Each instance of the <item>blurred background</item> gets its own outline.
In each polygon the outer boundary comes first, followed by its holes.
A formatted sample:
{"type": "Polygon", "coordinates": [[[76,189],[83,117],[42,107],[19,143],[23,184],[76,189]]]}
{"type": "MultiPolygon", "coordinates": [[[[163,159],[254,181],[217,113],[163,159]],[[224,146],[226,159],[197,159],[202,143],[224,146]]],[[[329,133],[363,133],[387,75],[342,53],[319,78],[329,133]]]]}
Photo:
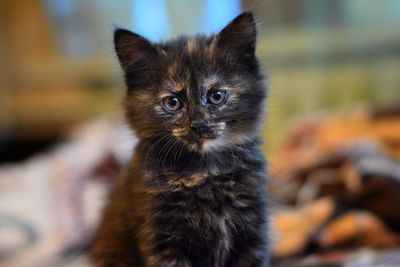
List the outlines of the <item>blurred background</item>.
{"type": "Polygon", "coordinates": [[[121,71],[113,51],[112,36],[115,27],[125,27],[141,34],[154,41],[164,40],[182,34],[215,33],[243,10],[253,10],[259,23],[259,39],[257,52],[269,80],[270,92],[268,115],[263,132],[266,140],[263,148],[271,157],[273,217],[277,220],[272,220],[274,260],[282,266],[323,266],[321,262],[338,266],[374,266],[376,248],[380,248],[376,261],[400,266],[400,255],[396,252],[400,239],[400,212],[388,209],[400,202],[399,180],[400,130],[400,0],[265,0],[206,0],[198,1],[168,0],[96,0],[1,0],[0,5],[0,266],[61,266],[65,255],[89,236],[98,218],[107,191],[135,143],[135,138],[124,128],[120,118],[120,102],[124,92],[121,71]],[[360,204],[377,196],[376,187],[384,192],[374,207],[360,204]],[[359,215],[372,227],[357,233],[354,229],[361,229],[351,220],[360,221],[359,215]],[[364,248],[371,248],[373,252],[368,251],[369,263],[363,262],[364,248]],[[345,227],[329,239],[326,235],[341,227],[343,220],[345,227]],[[305,217],[308,221],[306,231],[299,226],[305,217]],[[311,213],[315,215],[315,224],[309,223],[311,213]],[[367,185],[374,193],[362,191],[367,185]],[[341,235],[343,231],[350,234],[345,238],[341,235]],[[372,237],[383,236],[384,241],[372,237]],[[355,249],[362,256],[354,256],[355,249]]]}

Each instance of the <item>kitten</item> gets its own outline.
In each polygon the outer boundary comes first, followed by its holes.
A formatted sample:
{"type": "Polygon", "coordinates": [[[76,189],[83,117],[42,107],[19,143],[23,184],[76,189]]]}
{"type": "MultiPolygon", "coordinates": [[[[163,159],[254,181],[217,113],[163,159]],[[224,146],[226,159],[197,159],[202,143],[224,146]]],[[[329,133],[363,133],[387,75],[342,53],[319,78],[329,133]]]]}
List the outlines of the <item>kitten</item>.
{"type": "Polygon", "coordinates": [[[214,36],[182,37],[169,42],[153,44],[141,36],[123,29],[116,30],[114,38],[117,55],[124,70],[128,90],[124,103],[127,120],[139,139],[135,153],[112,194],[91,248],[91,257],[96,266],[183,266],[269,266],[267,249],[266,168],[263,156],[259,149],[259,140],[257,135],[262,117],[267,89],[255,55],[256,29],[252,13],[243,13],[237,17],[218,34],[214,36]]]}

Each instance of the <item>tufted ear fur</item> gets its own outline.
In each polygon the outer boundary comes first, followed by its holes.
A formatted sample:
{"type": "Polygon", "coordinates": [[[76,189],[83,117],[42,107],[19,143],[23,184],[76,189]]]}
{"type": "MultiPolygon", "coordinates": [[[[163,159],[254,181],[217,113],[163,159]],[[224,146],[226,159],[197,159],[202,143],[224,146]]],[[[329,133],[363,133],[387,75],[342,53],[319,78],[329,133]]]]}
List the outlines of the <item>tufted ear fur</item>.
{"type": "Polygon", "coordinates": [[[241,57],[252,57],[255,55],[256,37],[257,34],[256,25],[252,12],[244,12],[231,21],[216,37],[216,47],[228,50],[241,57]]]}

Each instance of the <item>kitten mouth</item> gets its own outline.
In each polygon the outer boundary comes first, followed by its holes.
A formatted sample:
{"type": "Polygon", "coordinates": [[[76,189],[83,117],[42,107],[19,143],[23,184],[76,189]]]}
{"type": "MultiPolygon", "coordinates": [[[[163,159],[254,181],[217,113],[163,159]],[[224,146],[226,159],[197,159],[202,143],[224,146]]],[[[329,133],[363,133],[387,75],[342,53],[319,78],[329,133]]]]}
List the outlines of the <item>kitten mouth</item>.
{"type": "Polygon", "coordinates": [[[204,134],[197,137],[190,140],[191,139],[187,140],[191,143],[197,144],[201,146],[203,144],[206,142],[209,142],[218,138],[218,135],[214,134],[204,134]]]}
{"type": "Polygon", "coordinates": [[[193,148],[200,149],[204,143],[209,142],[215,139],[216,138],[212,138],[208,137],[209,138],[202,137],[201,137],[194,139],[190,140],[186,140],[186,142],[189,146],[193,148]]]}
{"type": "Polygon", "coordinates": [[[193,128],[187,130],[181,135],[179,137],[183,142],[189,150],[197,152],[204,152],[209,150],[219,143],[218,140],[222,137],[224,132],[226,128],[224,123],[216,123],[212,125],[209,124],[205,127],[198,128],[193,127],[193,128]]]}
{"type": "Polygon", "coordinates": [[[216,139],[218,136],[214,134],[208,134],[206,135],[200,135],[202,136],[198,137],[198,141],[200,142],[204,142],[204,141],[216,139]]]}
{"type": "Polygon", "coordinates": [[[212,140],[217,138],[218,136],[218,134],[210,132],[211,133],[205,133],[197,134],[199,133],[193,134],[195,133],[189,133],[186,137],[187,142],[192,143],[196,143],[200,144],[205,142],[206,141],[212,140]]]}
{"type": "Polygon", "coordinates": [[[176,138],[182,142],[187,147],[191,150],[193,151],[197,151],[202,150],[203,145],[211,142],[219,137],[219,135],[213,134],[209,134],[195,135],[187,134],[189,135],[176,136],[176,138]]]}
{"type": "Polygon", "coordinates": [[[196,143],[198,147],[198,149],[202,150],[200,149],[202,149],[204,144],[211,142],[216,139],[214,138],[199,138],[197,142],[196,143]]]}
{"type": "Polygon", "coordinates": [[[208,151],[213,149],[218,144],[218,140],[219,140],[221,136],[219,135],[215,135],[211,136],[203,137],[199,137],[194,140],[185,140],[186,146],[189,150],[194,151],[192,152],[203,153],[208,152],[208,151]]]}

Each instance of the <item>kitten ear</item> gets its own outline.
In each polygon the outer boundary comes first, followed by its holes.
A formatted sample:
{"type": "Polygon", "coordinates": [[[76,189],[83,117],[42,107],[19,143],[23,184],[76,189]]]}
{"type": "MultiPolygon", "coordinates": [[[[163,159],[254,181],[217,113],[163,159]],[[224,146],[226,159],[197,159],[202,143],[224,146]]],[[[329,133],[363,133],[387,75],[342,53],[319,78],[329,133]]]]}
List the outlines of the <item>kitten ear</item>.
{"type": "Polygon", "coordinates": [[[128,30],[122,29],[117,29],[114,33],[114,43],[116,52],[122,67],[126,72],[130,72],[140,70],[148,69],[154,63],[155,63],[158,55],[158,51],[156,47],[149,41],[145,38],[139,35],[128,30]]]}
{"type": "Polygon", "coordinates": [[[238,54],[240,56],[254,56],[255,53],[256,37],[257,34],[256,25],[253,14],[250,12],[244,12],[231,21],[216,37],[217,47],[230,50],[231,51],[238,54]]]}

